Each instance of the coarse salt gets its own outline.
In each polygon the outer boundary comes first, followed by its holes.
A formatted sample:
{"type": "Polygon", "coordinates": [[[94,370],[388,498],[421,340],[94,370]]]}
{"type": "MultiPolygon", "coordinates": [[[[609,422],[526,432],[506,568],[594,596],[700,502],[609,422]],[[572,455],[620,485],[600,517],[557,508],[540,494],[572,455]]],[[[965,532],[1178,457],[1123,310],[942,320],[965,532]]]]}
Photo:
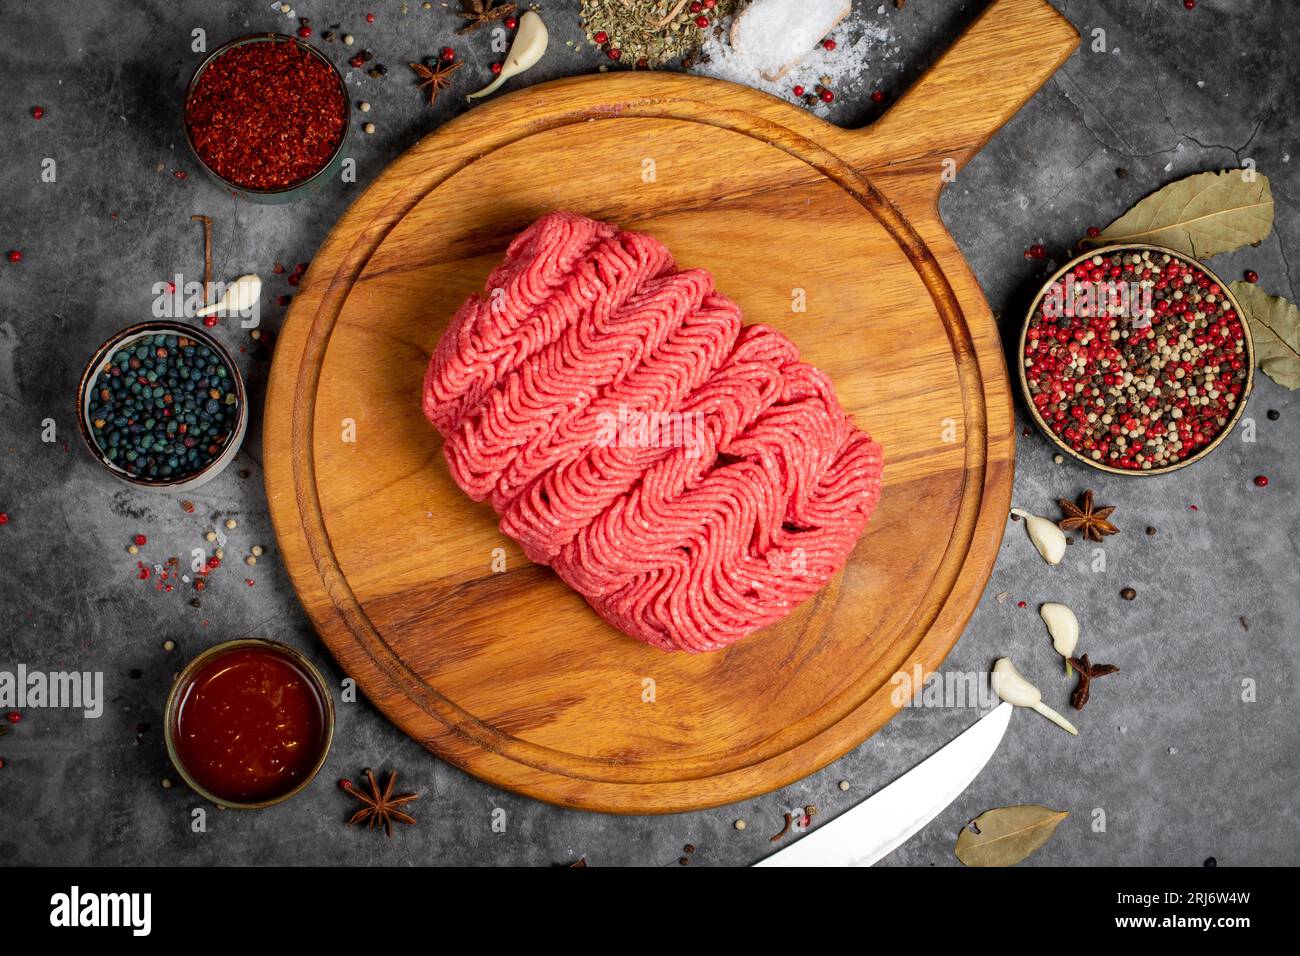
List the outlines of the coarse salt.
{"type": "Polygon", "coordinates": [[[789,0],[754,0],[733,19],[730,31],[732,45],[754,64],[764,79],[775,81],[786,75],[790,69],[817,45],[851,10],[851,0],[806,0],[800,3],[789,0]]]}

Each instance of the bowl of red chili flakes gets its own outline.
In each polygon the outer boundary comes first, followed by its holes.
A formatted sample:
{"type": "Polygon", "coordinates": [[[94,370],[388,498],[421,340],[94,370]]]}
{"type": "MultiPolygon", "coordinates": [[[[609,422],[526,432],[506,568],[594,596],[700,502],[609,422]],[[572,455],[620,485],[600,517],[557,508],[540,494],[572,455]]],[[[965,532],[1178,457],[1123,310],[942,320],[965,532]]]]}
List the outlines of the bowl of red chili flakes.
{"type": "Polygon", "coordinates": [[[213,51],[198,67],[188,86],[184,102],[184,126],[189,145],[205,171],[236,197],[267,203],[286,203],[316,190],[340,168],[350,122],[348,93],[341,74],[319,50],[297,38],[273,33],[240,37],[213,51]]]}
{"type": "Polygon", "coordinates": [[[1168,248],[1149,245],[1123,245],[1099,248],[1070,260],[1043,285],[1030,305],[1020,340],[1020,380],[1028,408],[1037,425],[1063,453],[1094,468],[1114,474],[1149,476],[1178,470],[1206,456],[1222,442],[1240,420],[1253,384],[1254,346],[1245,316],[1227,285],[1199,261],[1168,248]]]}

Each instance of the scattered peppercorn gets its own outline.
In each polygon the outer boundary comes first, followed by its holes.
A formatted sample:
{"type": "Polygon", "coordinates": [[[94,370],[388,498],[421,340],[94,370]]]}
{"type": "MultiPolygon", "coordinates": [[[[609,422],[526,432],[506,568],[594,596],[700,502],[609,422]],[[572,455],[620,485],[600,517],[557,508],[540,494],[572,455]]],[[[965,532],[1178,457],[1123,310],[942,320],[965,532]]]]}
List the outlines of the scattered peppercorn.
{"type": "Polygon", "coordinates": [[[884,102],[886,98],[886,93],[882,90],[875,90],[869,95],[873,103],[880,104],[884,102]]]}
{"type": "Polygon", "coordinates": [[[746,829],[747,825],[746,821],[743,819],[736,819],[733,824],[734,828],[739,831],[742,831],[746,829]]]}
{"type": "Polygon", "coordinates": [[[304,39],[310,38],[312,35],[312,27],[304,25],[299,28],[297,32],[298,36],[304,39]]]}
{"type": "Polygon", "coordinates": [[[1137,591],[1131,587],[1126,587],[1121,590],[1120,595],[1125,601],[1133,601],[1136,597],[1137,591]]]}
{"type": "Polygon", "coordinates": [[[40,106],[33,106],[31,112],[32,117],[36,120],[41,120],[44,115],[44,109],[40,106]]]}
{"type": "Polygon", "coordinates": [[[0,526],[6,526],[9,522],[9,517],[7,512],[0,512],[0,526]]]}
{"type": "Polygon", "coordinates": [[[850,787],[849,781],[845,780],[841,780],[838,784],[838,788],[842,791],[847,791],[850,787]]]}
{"type": "Polygon", "coordinates": [[[1254,484],[1259,487],[1266,487],[1269,483],[1268,477],[1264,475],[1259,475],[1254,478],[1254,484]]]}
{"type": "Polygon", "coordinates": [[[607,50],[607,57],[612,60],[616,61],[620,59],[622,54],[620,49],[616,47],[612,47],[607,50]]]}
{"type": "Polygon", "coordinates": [[[367,23],[374,23],[376,19],[374,13],[367,13],[365,17],[367,23]]]}
{"type": "MultiPolygon", "coordinates": [[[[367,121],[363,126],[363,131],[368,135],[373,135],[376,130],[375,123],[367,121]]],[[[297,280],[297,276],[291,276],[289,280],[291,284],[296,285],[298,284],[297,280]]]]}
{"type": "Polygon", "coordinates": [[[826,38],[822,44],[823,48],[829,51],[832,51],[836,49],[836,41],[831,38],[826,38]]]}
{"type": "Polygon", "coordinates": [[[360,101],[358,104],[358,109],[362,112],[369,112],[371,108],[371,104],[367,101],[360,101]]]}
{"type": "Polygon", "coordinates": [[[21,722],[22,716],[20,712],[15,710],[16,711],[11,711],[6,714],[6,719],[12,724],[17,724],[21,722]]]}
{"type": "Polygon", "coordinates": [[[1190,11],[1194,9],[1196,5],[1196,0],[1183,0],[1183,4],[1186,9],[1190,11]]]}
{"type": "Polygon", "coordinates": [[[1280,418],[1280,412],[1275,409],[1270,409],[1267,413],[1267,418],[1270,420],[1275,421],[1280,418]]]}
{"type": "Polygon", "coordinates": [[[823,88],[819,95],[821,100],[826,103],[830,103],[834,101],[835,97],[833,91],[828,88],[823,88]]]}
{"type": "Polygon", "coordinates": [[[1026,259],[1037,260],[1045,258],[1047,253],[1045,247],[1041,244],[1033,244],[1025,251],[1024,256],[1026,259]]]}
{"type": "Polygon", "coordinates": [[[1258,282],[1259,278],[1258,273],[1252,270],[1245,270],[1244,277],[1247,282],[1254,284],[1258,282]]]}
{"type": "Polygon", "coordinates": [[[506,29],[513,30],[517,28],[518,24],[518,19],[512,15],[504,19],[503,24],[506,29]]]}
{"type": "Polygon", "coordinates": [[[687,843],[684,847],[684,852],[688,854],[692,854],[695,850],[695,845],[687,843]]]}
{"type": "Polygon", "coordinates": [[[21,251],[14,249],[16,250],[10,250],[7,254],[7,260],[11,263],[20,263],[23,259],[23,255],[21,251]]]}
{"type": "Polygon", "coordinates": [[[1146,526],[1145,532],[1148,536],[1152,536],[1157,533],[1157,529],[1153,526],[1146,526]]]}
{"type": "Polygon", "coordinates": [[[166,640],[162,646],[165,652],[170,652],[174,650],[176,646],[175,642],[171,640],[166,640]]]}

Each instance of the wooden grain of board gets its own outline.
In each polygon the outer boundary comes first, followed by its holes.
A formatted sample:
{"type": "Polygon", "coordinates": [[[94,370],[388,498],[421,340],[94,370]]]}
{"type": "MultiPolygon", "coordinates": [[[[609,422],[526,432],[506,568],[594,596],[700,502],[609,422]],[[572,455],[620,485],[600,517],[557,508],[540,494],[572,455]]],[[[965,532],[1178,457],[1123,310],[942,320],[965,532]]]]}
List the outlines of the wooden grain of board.
{"type": "Polygon", "coordinates": [[[396,160],[339,222],[314,261],[278,340],[265,417],[266,484],[279,545],[301,601],[340,665],[391,720],[439,756],[497,785],[558,804],[619,813],[669,812],[719,805],[769,791],[813,772],[859,744],[894,715],[892,674],[937,667],[957,639],[988,579],[1005,524],[1013,466],[1012,403],[997,330],[981,291],[936,213],[944,169],[958,169],[1039,87],[1076,45],[1076,32],[1041,0],[997,0],[881,119],[866,130],[844,131],[775,98],[738,86],[686,76],[630,72],[557,81],[511,94],[448,123],[396,160]],[[511,237],[544,212],[563,207],[654,234],[685,267],[707,267],[750,320],[774,324],[832,378],[842,403],[885,447],[885,496],[844,572],[786,620],[715,654],[669,654],[641,644],[610,628],[547,568],[533,565],[498,529],[490,507],[469,501],[452,482],[418,400],[427,358],[457,304],[481,286],[511,237]],[[791,311],[795,289],[805,290],[807,311],[791,311]],[[492,573],[494,549],[504,552],[506,572],[492,573]]]}

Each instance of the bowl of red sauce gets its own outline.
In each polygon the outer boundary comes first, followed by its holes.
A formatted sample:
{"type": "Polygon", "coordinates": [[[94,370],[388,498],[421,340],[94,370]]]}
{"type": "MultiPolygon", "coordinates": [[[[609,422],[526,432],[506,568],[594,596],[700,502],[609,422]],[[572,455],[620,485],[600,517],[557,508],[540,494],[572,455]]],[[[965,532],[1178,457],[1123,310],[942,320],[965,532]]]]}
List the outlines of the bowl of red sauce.
{"type": "Polygon", "coordinates": [[[184,99],[184,124],[187,141],[205,171],[234,196],[264,203],[286,203],[316,190],[340,168],[350,122],[349,98],[342,75],[318,49],[294,37],[272,33],[240,37],[215,50],[200,64],[190,82],[184,99]]]}
{"type": "Polygon", "coordinates": [[[198,795],[218,805],[235,809],[256,809],[279,803],[304,789],[324,765],[331,743],[335,717],[331,695],[320,672],[300,653],[284,644],[262,639],[243,639],[216,645],[194,658],[178,676],[167,701],[165,719],[167,752],[178,773],[198,795]]]}
{"type": "Polygon", "coordinates": [[[1113,474],[1148,476],[1170,473],[1202,459],[1220,445],[1242,417],[1253,384],[1254,346],[1245,316],[1227,284],[1197,260],[1168,248],[1150,245],[1117,245],[1097,249],[1070,260],[1042,286],[1029,308],[1019,345],[1021,384],[1028,408],[1037,425],[1061,452],[1089,466],[1113,474]]]}

